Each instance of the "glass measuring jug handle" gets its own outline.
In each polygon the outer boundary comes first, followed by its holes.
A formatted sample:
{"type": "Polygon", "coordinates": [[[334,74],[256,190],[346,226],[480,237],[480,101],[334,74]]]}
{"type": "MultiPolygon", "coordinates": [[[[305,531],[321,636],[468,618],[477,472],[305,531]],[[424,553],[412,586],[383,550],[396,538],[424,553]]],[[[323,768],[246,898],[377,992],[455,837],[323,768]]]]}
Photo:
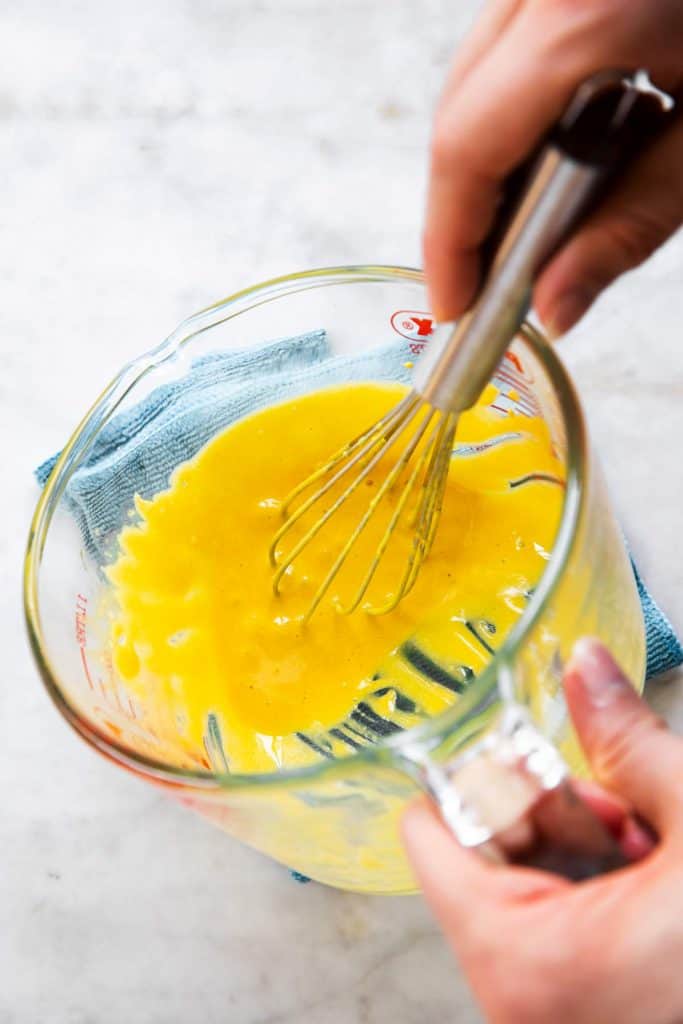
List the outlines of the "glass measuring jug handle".
{"type": "Polygon", "coordinates": [[[522,706],[512,703],[504,707],[496,727],[470,749],[450,760],[440,762],[423,750],[408,752],[412,763],[411,774],[430,795],[439,808],[442,817],[460,843],[496,863],[515,863],[538,867],[574,880],[589,878],[624,866],[628,863],[615,839],[575,789],[566,764],[557,750],[540,732],[522,706]]]}

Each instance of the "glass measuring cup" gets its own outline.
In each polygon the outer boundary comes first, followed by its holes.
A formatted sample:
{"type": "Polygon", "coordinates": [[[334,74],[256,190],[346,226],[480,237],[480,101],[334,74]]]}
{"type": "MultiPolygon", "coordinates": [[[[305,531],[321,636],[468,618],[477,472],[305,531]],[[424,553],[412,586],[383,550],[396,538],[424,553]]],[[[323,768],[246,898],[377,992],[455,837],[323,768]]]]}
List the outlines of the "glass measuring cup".
{"type": "MultiPolygon", "coordinates": [[[[47,689],[62,714],[86,741],[115,762],[162,788],[247,843],[304,874],[331,885],[368,892],[407,892],[415,887],[397,835],[397,821],[408,800],[425,788],[440,802],[445,818],[462,841],[491,850],[491,839],[510,827],[546,792],[557,792],[569,766],[578,774],[586,769],[569,725],[560,687],[562,667],[576,637],[589,633],[604,639],[637,686],[642,684],[645,660],[643,622],[631,567],[590,449],[576,395],[557,357],[533,328],[525,326],[512,348],[506,372],[510,390],[545,418],[567,474],[562,520],[548,565],[521,617],[484,670],[447,712],[348,756],[277,774],[235,775],[226,772],[211,747],[210,727],[205,751],[192,756],[156,738],[114,672],[106,651],[106,600],[108,585],[100,556],[85,544],[69,500],[70,486],[113,417],[126,416],[157,388],[183,378],[196,357],[257,346],[270,339],[326,328],[334,352],[369,351],[403,335],[417,356],[431,329],[422,274],[415,270],[369,266],[322,270],[288,276],[240,292],[183,323],[161,346],[124,368],[89,411],[67,445],[45,488],[33,521],[26,560],[25,601],[31,643],[47,689]]],[[[128,507],[110,510],[112,540],[129,521],[128,507]]],[[[175,464],[188,457],[180,446],[175,464]]]]}

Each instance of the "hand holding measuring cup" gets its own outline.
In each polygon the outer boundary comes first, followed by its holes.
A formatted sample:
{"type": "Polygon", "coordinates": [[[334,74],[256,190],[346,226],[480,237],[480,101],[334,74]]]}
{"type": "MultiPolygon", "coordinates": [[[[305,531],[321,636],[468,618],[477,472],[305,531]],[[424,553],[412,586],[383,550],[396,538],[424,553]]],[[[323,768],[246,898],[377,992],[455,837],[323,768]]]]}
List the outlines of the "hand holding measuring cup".
{"type": "Polygon", "coordinates": [[[462,965],[488,1021],[533,1024],[619,1021],[623,1024],[668,1024],[682,1018],[683,1002],[681,907],[683,900],[683,741],[671,734],[638,697],[605,648],[592,641],[580,641],[565,673],[565,692],[575,726],[598,781],[607,788],[583,793],[616,837],[628,858],[637,862],[628,869],[575,885],[552,874],[526,868],[493,866],[456,843],[436,812],[426,802],[414,805],[405,815],[403,833],[408,852],[424,893],[462,965]],[[650,833],[626,810],[629,805],[659,833],[656,849],[650,833]]]}
{"type": "MultiPolygon", "coordinates": [[[[596,0],[580,3],[564,0],[496,0],[488,5],[454,60],[435,118],[428,203],[424,237],[424,260],[433,311],[444,322],[461,315],[473,297],[479,277],[480,247],[492,224],[504,179],[531,153],[560,114],[580,82],[601,69],[645,67],[656,86],[674,94],[682,87],[683,5],[677,0],[596,0]]],[[[540,317],[553,334],[562,334],[580,318],[600,292],[618,276],[642,262],[678,228],[683,217],[683,182],[679,171],[683,158],[683,122],[679,116],[660,139],[631,167],[616,189],[548,264],[535,287],[534,300],[540,317]]]]}

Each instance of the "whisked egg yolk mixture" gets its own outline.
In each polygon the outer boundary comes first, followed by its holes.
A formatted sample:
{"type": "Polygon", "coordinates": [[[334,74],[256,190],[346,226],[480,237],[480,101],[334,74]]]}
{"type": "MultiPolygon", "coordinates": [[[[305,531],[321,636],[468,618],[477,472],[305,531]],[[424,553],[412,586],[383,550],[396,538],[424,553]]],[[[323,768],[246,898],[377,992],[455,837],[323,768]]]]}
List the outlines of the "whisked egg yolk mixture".
{"type": "Polygon", "coordinates": [[[504,414],[490,406],[497,392],[490,385],[477,406],[461,417],[445,490],[442,515],[433,546],[410,593],[387,615],[371,615],[367,609],[390,599],[403,576],[415,526],[409,515],[404,516],[382,559],[363,606],[349,616],[340,613],[362,579],[398,497],[391,492],[310,621],[302,620],[319,584],[389,470],[391,454],[336,514],[284,575],[280,595],[273,594],[268,548],[282,520],[282,499],[334,451],[378,419],[406,393],[402,386],[369,383],[348,385],[299,397],[253,414],[225,430],[173,473],[169,488],[149,501],[136,499],[137,521],[120,533],[118,558],[108,571],[112,587],[110,644],[115,674],[143,712],[147,727],[176,759],[234,772],[271,771],[349,753],[447,708],[483,668],[523,610],[544,569],[559,523],[564,493],[563,470],[543,419],[514,410],[504,414]]]}

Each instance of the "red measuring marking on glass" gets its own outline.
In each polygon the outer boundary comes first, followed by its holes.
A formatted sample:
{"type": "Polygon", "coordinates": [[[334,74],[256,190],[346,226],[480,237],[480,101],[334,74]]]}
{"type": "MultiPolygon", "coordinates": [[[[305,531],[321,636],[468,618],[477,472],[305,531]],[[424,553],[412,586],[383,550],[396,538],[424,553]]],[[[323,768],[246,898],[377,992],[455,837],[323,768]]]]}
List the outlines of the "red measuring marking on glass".
{"type": "Polygon", "coordinates": [[[390,321],[392,328],[400,335],[412,343],[410,347],[411,353],[417,355],[422,351],[429,336],[433,333],[434,325],[434,320],[430,312],[411,310],[398,310],[392,314],[390,321]]]}
{"type": "Polygon", "coordinates": [[[102,653],[102,662],[104,666],[108,683],[105,695],[105,701],[109,701],[109,695],[113,694],[118,708],[124,716],[130,720],[137,720],[137,714],[131,697],[124,688],[124,699],[122,699],[117,677],[115,671],[112,657],[111,650],[107,649],[102,653]]]}
{"type": "Polygon", "coordinates": [[[499,390],[500,394],[491,407],[501,412],[508,412],[511,408],[520,413],[527,416],[540,416],[540,410],[534,394],[530,386],[534,381],[525,369],[516,353],[508,350],[493,376],[493,382],[499,390]],[[516,397],[512,397],[510,392],[517,392],[516,397]],[[504,399],[502,405],[498,403],[500,398],[504,399]]]}
{"type": "Polygon", "coordinates": [[[113,676],[113,666],[110,660],[108,666],[111,686],[107,688],[102,678],[98,678],[96,684],[91,671],[87,655],[87,630],[88,598],[79,592],[76,596],[75,615],[75,633],[83,669],[88,685],[91,690],[100,694],[106,704],[110,704],[113,692],[119,709],[125,714],[129,714],[122,704],[113,676]]]}
{"type": "Polygon", "coordinates": [[[87,630],[87,608],[88,600],[86,596],[79,593],[76,595],[75,618],[75,633],[85,676],[91,690],[96,689],[90,672],[86,654],[87,630]]]}
{"type": "Polygon", "coordinates": [[[133,737],[136,743],[143,741],[157,748],[159,741],[156,731],[147,723],[142,724],[140,713],[132,698],[120,684],[114,666],[110,649],[106,649],[98,656],[97,663],[104,674],[98,673],[96,681],[93,677],[87,654],[88,628],[88,598],[79,592],[76,596],[75,615],[75,635],[79,650],[84,674],[90,689],[97,696],[92,708],[95,718],[103,725],[119,740],[133,737]],[[135,733],[128,732],[133,726],[135,733]]]}

